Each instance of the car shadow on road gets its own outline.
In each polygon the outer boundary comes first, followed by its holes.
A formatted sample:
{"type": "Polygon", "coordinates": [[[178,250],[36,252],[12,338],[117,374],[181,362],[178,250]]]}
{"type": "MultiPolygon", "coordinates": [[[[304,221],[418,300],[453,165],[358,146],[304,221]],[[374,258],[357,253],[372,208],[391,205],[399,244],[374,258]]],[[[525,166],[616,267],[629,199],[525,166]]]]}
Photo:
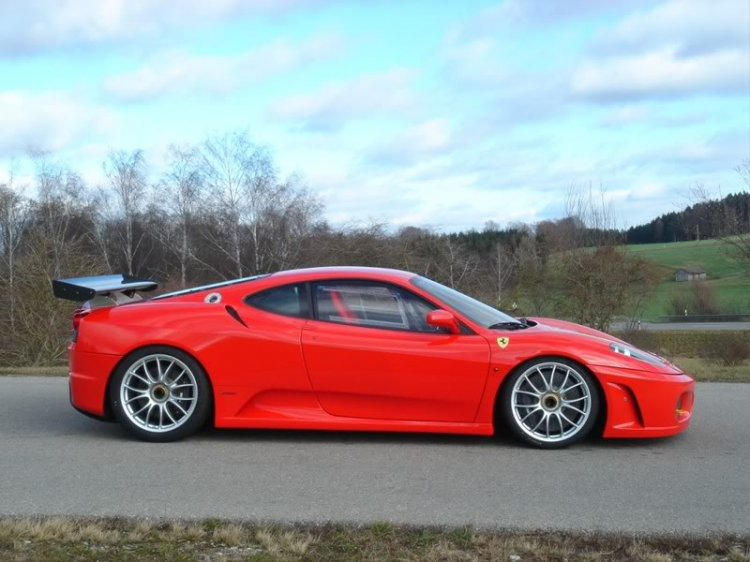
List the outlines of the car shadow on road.
{"type": "MultiPolygon", "coordinates": [[[[349,431],[296,430],[254,429],[218,429],[208,428],[192,439],[229,443],[233,442],[296,443],[332,443],[345,445],[364,444],[389,444],[472,446],[490,446],[502,444],[502,440],[494,437],[463,435],[420,433],[349,431]]],[[[510,445],[511,441],[507,439],[506,443],[510,445]]]]}
{"type": "MultiPolygon", "coordinates": [[[[540,450],[520,442],[503,430],[494,436],[484,436],[420,433],[332,431],[302,430],[247,429],[221,429],[207,428],[191,439],[227,443],[245,443],[256,442],[260,443],[297,444],[321,443],[347,445],[378,444],[391,445],[430,446],[492,447],[496,448],[540,450]]],[[[681,436],[664,439],[604,439],[598,436],[592,436],[573,446],[570,450],[592,450],[663,449],[665,445],[678,444],[681,436]]]]}
{"type": "MultiPolygon", "coordinates": [[[[454,434],[349,431],[296,430],[278,429],[219,429],[207,427],[196,435],[187,439],[191,442],[198,441],[206,443],[226,444],[230,443],[303,444],[315,443],[347,445],[360,445],[371,444],[392,445],[465,447],[540,450],[517,441],[506,431],[500,431],[496,436],[479,436],[454,434]]],[[[576,451],[626,450],[641,449],[646,451],[679,445],[685,436],[679,435],[670,438],[656,439],[604,439],[597,436],[591,437],[567,450],[576,451]]],[[[65,416],[67,423],[58,425],[66,434],[74,433],[84,437],[112,439],[126,441],[136,440],[117,424],[90,419],[72,413],[65,416]]],[[[50,420],[40,419],[40,425],[49,427],[50,420]]]]}

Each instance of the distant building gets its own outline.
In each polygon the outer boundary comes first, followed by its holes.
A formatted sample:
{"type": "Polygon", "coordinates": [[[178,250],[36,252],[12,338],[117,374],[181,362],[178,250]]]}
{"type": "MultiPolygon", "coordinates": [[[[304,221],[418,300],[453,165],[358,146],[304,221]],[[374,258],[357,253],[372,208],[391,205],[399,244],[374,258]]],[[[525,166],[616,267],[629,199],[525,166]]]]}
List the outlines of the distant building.
{"type": "Polygon", "coordinates": [[[698,280],[706,278],[706,271],[701,268],[680,268],[675,271],[675,281],[680,282],[698,280]]]}

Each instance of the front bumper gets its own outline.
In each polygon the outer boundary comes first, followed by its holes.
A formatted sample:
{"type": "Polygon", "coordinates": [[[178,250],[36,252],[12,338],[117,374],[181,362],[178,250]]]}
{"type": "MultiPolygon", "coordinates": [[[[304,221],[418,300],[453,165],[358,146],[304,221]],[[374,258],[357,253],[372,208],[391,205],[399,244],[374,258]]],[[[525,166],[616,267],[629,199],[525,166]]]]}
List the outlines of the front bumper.
{"type": "Polygon", "coordinates": [[[69,377],[70,401],[74,408],[84,413],[101,418],[106,418],[105,404],[108,378],[120,360],[120,356],[79,351],[75,350],[75,344],[71,343],[68,349],[69,355],[69,377]]]}
{"type": "Polygon", "coordinates": [[[694,380],[686,374],[669,375],[609,367],[592,367],[602,384],[607,404],[607,416],[603,436],[609,438],[635,438],[664,437],[677,434],[687,429],[692,416],[694,401],[694,380]]]}

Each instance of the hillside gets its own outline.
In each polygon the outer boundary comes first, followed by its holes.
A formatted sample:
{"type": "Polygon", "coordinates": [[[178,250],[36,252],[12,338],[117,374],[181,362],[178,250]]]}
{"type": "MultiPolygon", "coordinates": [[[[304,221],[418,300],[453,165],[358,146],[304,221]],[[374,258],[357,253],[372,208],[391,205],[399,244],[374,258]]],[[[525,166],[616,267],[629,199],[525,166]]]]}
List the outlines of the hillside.
{"type": "Polygon", "coordinates": [[[644,317],[649,320],[656,320],[660,316],[671,314],[669,303],[673,295],[689,291],[689,283],[685,282],[679,283],[674,281],[674,271],[680,267],[701,266],[707,271],[707,283],[714,287],[722,307],[728,311],[735,308],[744,311],[750,311],[750,277],[743,273],[730,255],[730,248],[726,243],[714,240],[628,245],[627,250],[657,264],[663,276],[656,295],[647,306],[644,317]]]}

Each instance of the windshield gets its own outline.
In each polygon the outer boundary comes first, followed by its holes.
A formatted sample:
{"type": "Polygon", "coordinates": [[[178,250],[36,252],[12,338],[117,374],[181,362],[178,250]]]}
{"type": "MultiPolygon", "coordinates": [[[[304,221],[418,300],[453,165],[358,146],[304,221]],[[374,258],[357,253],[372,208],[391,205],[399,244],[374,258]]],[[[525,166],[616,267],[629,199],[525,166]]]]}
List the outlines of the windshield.
{"type": "Polygon", "coordinates": [[[482,326],[487,327],[501,323],[519,323],[516,319],[500,311],[455,290],[420,276],[417,276],[411,279],[411,283],[433,296],[438,300],[449,306],[465,317],[482,326]]]}

